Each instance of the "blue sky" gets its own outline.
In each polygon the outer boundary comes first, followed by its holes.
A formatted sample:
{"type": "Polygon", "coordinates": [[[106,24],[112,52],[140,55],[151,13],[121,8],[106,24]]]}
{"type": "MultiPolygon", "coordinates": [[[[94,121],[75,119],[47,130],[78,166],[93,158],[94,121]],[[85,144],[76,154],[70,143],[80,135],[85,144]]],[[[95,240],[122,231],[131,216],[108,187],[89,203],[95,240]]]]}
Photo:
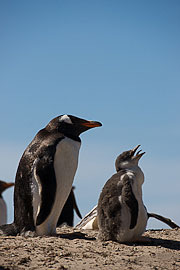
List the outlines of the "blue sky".
{"type": "MultiPolygon", "coordinates": [[[[24,150],[39,129],[43,128],[53,117],[66,113],[75,115],[83,118],[101,121],[104,126],[83,134],[78,168],[74,183],[76,187],[76,194],[79,207],[84,216],[97,202],[99,194],[104,184],[115,171],[114,162],[118,154],[139,144],[146,153],[139,163],[145,174],[145,182],[143,186],[143,195],[145,204],[149,210],[170,217],[180,224],[179,208],[180,202],[180,178],[179,174],[180,158],[180,126],[179,122],[180,108],[180,37],[179,33],[180,21],[180,2],[176,0],[145,0],[103,1],[99,0],[75,1],[56,0],[50,1],[18,1],[1,0],[0,5],[0,91],[1,95],[0,118],[1,129],[0,138],[0,178],[9,181],[14,180],[19,160],[24,150]]],[[[8,204],[8,222],[13,220],[12,198],[13,189],[3,193],[8,204]]],[[[166,227],[161,223],[152,220],[148,227],[157,228],[166,227]]]]}

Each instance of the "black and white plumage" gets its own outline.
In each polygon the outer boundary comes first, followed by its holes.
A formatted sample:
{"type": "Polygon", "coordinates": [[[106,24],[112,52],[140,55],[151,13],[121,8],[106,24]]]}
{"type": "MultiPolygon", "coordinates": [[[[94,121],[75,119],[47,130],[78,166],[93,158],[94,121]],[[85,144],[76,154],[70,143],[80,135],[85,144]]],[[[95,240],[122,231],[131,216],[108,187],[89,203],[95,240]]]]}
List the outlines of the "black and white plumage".
{"type": "Polygon", "coordinates": [[[52,235],[56,233],[56,227],[58,219],[71,190],[78,163],[78,159],[81,142],[79,135],[83,132],[91,128],[101,126],[101,123],[92,121],[88,121],[71,115],[61,115],[50,121],[46,127],[39,131],[35,137],[26,149],[19,163],[16,175],[14,198],[14,222],[8,226],[0,227],[1,233],[8,235],[25,234],[29,231],[35,232],[38,235],[52,235]]]}
{"type": "Polygon", "coordinates": [[[81,219],[78,223],[77,225],[76,223],[75,229],[92,230],[98,230],[97,215],[97,204],[93,209],[84,216],[83,219],[81,219]]]}
{"type": "Polygon", "coordinates": [[[3,192],[10,187],[14,186],[14,183],[10,182],[12,183],[10,183],[0,180],[0,225],[6,224],[7,222],[7,208],[6,203],[2,195],[3,192]]]}
{"type": "Polygon", "coordinates": [[[68,198],[65,203],[59,218],[57,224],[58,227],[64,224],[68,225],[69,226],[73,227],[74,221],[74,209],[78,217],[82,219],[82,217],[76,202],[76,200],[74,192],[75,187],[73,186],[68,197],[68,198]]]}
{"type": "Polygon", "coordinates": [[[139,144],[138,146],[131,150],[124,152],[118,156],[115,163],[116,167],[117,173],[112,176],[106,183],[103,188],[99,198],[97,210],[97,214],[99,231],[98,238],[101,240],[112,240],[120,242],[129,242],[136,241],[142,235],[146,228],[148,217],[146,209],[144,206],[142,198],[142,185],[144,181],[144,175],[141,169],[138,165],[139,160],[143,156],[144,152],[140,153],[139,151],[135,154],[137,149],[139,148],[139,144]]]}

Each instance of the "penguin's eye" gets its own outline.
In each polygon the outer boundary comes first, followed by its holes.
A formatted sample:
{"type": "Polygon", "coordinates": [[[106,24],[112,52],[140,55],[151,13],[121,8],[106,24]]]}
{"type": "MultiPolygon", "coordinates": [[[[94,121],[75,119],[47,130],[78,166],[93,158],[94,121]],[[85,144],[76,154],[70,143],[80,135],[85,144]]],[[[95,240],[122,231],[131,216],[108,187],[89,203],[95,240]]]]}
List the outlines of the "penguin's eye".
{"type": "Polygon", "coordinates": [[[72,124],[72,122],[69,116],[68,115],[64,115],[59,118],[59,122],[64,122],[70,124],[72,124]]]}

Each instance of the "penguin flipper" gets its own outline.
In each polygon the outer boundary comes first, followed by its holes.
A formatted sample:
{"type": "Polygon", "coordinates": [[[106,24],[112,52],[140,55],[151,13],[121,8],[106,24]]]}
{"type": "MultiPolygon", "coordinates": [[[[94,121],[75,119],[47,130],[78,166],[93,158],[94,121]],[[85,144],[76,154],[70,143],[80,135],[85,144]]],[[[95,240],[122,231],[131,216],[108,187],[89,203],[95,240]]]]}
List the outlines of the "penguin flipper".
{"type": "Polygon", "coordinates": [[[163,222],[169,226],[174,229],[175,228],[180,228],[179,225],[178,225],[175,223],[170,219],[162,216],[158,214],[152,213],[148,213],[148,218],[152,217],[157,219],[163,222]]]}
{"type": "Polygon", "coordinates": [[[78,217],[82,219],[82,218],[79,208],[78,208],[75,196],[74,191],[75,187],[73,185],[71,192],[71,194],[73,202],[73,206],[75,210],[77,215],[78,215],[78,217]]]}
{"type": "Polygon", "coordinates": [[[136,199],[132,189],[132,185],[131,185],[133,180],[132,177],[128,177],[130,176],[126,174],[123,178],[122,196],[122,199],[126,204],[129,208],[131,215],[131,220],[130,227],[128,228],[132,229],[136,226],[138,215],[138,204],[137,199],[136,199]]]}
{"type": "Polygon", "coordinates": [[[43,157],[38,159],[35,163],[34,172],[34,177],[38,184],[40,193],[40,198],[41,200],[38,214],[36,220],[36,226],[37,226],[43,223],[46,219],[50,213],[53,206],[55,196],[56,192],[56,180],[54,168],[53,164],[53,160],[52,156],[48,155],[44,155],[43,157]]]}

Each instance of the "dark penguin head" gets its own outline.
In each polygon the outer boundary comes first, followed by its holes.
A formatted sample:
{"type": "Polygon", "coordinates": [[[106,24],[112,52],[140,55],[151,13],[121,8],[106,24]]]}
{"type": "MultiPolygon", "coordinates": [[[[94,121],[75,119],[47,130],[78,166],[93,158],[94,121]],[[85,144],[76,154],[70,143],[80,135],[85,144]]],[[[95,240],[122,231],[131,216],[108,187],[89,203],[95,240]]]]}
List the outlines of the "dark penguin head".
{"type": "Polygon", "coordinates": [[[15,185],[13,184],[15,183],[8,183],[0,180],[0,198],[2,198],[2,193],[8,188],[15,185]]]}
{"type": "Polygon", "coordinates": [[[143,150],[139,150],[136,154],[136,150],[141,146],[139,145],[137,146],[131,150],[123,152],[123,153],[118,156],[115,162],[115,165],[117,172],[124,169],[130,169],[134,167],[138,166],[138,163],[140,159],[145,153],[146,152],[139,153],[143,150]]]}
{"type": "Polygon", "coordinates": [[[62,133],[67,136],[72,138],[76,138],[77,137],[82,133],[92,128],[102,126],[102,125],[100,122],[92,121],[85,120],[71,115],[61,115],[57,117],[50,121],[46,127],[46,130],[50,132],[58,131],[58,132],[62,133]]]}

